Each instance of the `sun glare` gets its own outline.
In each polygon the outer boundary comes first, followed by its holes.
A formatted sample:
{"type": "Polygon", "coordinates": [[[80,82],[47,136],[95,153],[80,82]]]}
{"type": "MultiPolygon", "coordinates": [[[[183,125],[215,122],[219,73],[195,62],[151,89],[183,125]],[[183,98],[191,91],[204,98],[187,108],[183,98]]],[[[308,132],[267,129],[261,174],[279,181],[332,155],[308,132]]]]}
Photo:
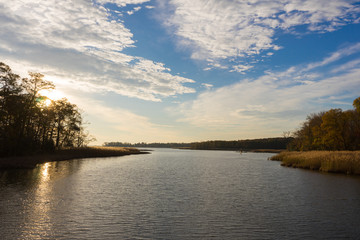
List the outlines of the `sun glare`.
{"type": "Polygon", "coordinates": [[[48,99],[47,98],[44,102],[44,104],[48,107],[52,104],[52,100],[48,99]]]}
{"type": "Polygon", "coordinates": [[[43,177],[45,178],[49,175],[48,174],[49,169],[48,169],[50,165],[50,163],[45,163],[42,167],[41,172],[43,177]]]}
{"type": "Polygon", "coordinates": [[[55,90],[41,90],[39,93],[39,94],[48,98],[45,102],[45,103],[48,107],[49,104],[51,104],[51,100],[55,101],[65,97],[63,93],[61,91],[55,90]]]}

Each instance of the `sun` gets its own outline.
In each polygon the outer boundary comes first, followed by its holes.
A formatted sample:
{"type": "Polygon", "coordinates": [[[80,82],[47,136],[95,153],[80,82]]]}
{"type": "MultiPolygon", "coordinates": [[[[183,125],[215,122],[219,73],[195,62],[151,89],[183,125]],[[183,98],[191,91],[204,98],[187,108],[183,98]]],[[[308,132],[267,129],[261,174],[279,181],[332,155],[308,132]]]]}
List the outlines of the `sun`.
{"type": "Polygon", "coordinates": [[[50,99],[46,99],[44,102],[45,106],[49,107],[52,103],[52,100],[50,99]]]}
{"type": "Polygon", "coordinates": [[[46,89],[39,91],[38,94],[43,97],[41,101],[43,105],[47,107],[51,106],[54,102],[55,101],[65,97],[65,96],[61,91],[55,90],[44,90],[46,89]]]}
{"type": "Polygon", "coordinates": [[[39,93],[41,96],[44,96],[48,98],[49,99],[45,100],[45,104],[48,105],[48,103],[51,104],[51,100],[54,101],[58,100],[65,97],[65,96],[61,91],[57,90],[43,90],[39,91],[39,93]]]}

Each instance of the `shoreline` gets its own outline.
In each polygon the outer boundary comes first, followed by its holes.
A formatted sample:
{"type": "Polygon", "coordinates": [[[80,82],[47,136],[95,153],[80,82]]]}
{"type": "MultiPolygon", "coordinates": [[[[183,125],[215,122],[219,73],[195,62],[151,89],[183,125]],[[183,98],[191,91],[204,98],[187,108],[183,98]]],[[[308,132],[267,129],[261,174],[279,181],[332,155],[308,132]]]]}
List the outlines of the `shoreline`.
{"type": "Polygon", "coordinates": [[[74,159],[87,158],[110,157],[131,155],[140,154],[149,154],[149,152],[144,150],[140,150],[135,148],[119,147],[83,147],[81,148],[70,148],[57,150],[52,153],[47,153],[27,156],[23,156],[7,157],[0,158],[0,170],[5,169],[30,169],[35,168],[37,164],[40,164],[48,162],[52,162],[70,160],[74,159]]]}
{"type": "Polygon", "coordinates": [[[270,160],[277,161],[281,161],[281,166],[313,170],[315,171],[329,173],[338,173],[350,175],[360,175],[360,151],[312,151],[296,152],[284,151],[270,158],[270,160]]]}
{"type": "Polygon", "coordinates": [[[218,151],[232,151],[244,153],[248,152],[257,153],[280,153],[284,151],[286,151],[286,149],[241,149],[223,148],[214,148],[208,149],[196,148],[186,147],[183,147],[179,148],[175,148],[173,149],[188,150],[201,150],[218,151]]]}

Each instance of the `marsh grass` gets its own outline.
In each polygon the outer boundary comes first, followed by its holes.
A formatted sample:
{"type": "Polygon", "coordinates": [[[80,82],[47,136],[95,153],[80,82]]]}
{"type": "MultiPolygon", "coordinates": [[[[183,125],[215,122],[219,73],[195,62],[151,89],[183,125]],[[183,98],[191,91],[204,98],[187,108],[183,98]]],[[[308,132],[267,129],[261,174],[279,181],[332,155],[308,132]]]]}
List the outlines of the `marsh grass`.
{"type": "Polygon", "coordinates": [[[120,156],[124,155],[137,154],[143,153],[141,151],[135,148],[119,147],[85,147],[81,148],[66,148],[58,150],[54,153],[60,157],[64,157],[68,156],[71,158],[84,158],[103,157],[120,156]]]}
{"type": "Polygon", "coordinates": [[[38,164],[48,162],[69,160],[73,159],[86,158],[110,157],[117,156],[121,156],[135,154],[143,154],[148,152],[141,151],[135,148],[117,147],[84,147],[80,148],[65,148],[57,150],[53,153],[33,155],[29,156],[15,157],[0,158],[0,168],[34,168],[38,164]]]}
{"type": "Polygon", "coordinates": [[[353,174],[360,174],[360,151],[306,151],[304,152],[282,152],[272,157],[271,156],[271,160],[281,161],[281,165],[290,167],[301,168],[316,170],[324,172],[340,173],[353,174]]]}

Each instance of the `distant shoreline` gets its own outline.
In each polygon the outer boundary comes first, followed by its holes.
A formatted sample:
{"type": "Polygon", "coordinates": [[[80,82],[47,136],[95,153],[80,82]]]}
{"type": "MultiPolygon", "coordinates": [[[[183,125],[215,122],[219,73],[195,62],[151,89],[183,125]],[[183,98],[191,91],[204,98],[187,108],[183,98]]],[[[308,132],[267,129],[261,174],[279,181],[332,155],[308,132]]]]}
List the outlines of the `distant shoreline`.
{"type": "Polygon", "coordinates": [[[349,174],[356,175],[360,175],[360,151],[312,151],[296,152],[286,151],[278,154],[270,158],[270,160],[281,161],[281,165],[288,167],[308,169],[322,172],[337,173],[349,174]]]}
{"type": "Polygon", "coordinates": [[[6,157],[0,158],[0,169],[10,169],[35,168],[37,164],[48,162],[61,161],[83,158],[111,157],[117,156],[121,156],[137,154],[148,154],[149,152],[144,150],[140,150],[135,148],[117,147],[84,147],[80,148],[70,148],[58,150],[52,153],[41,154],[26,156],[6,157]]]}
{"type": "Polygon", "coordinates": [[[197,149],[189,147],[179,147],[181,148],[176,148],[174,149],[189,150],[201,150],[218,151],[229,151],[244,152],[242,153],[248,152],[265,153],[280,153],[284,151],[286,151],[286,149],[242,149],[224,148],[220,148],[202,149],[197,149]]]}

